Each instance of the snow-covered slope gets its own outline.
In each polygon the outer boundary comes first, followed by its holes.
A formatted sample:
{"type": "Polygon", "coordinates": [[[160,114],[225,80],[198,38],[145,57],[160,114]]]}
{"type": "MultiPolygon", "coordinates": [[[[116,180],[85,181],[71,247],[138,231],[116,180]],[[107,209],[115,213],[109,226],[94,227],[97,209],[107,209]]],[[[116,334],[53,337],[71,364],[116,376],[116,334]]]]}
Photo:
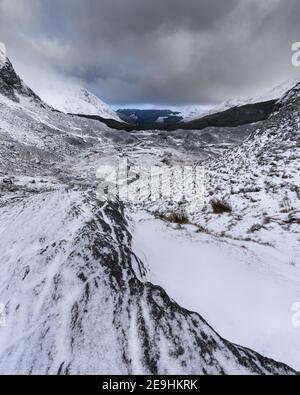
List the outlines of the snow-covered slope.
{"type": "Polygon", "coordinates": [[[107,119],[111,119],[122,122],[121,120],[115,112],[105,103],[92,93],[85,89],[77,86],[66,86],[62,85],[61,87],[49,88],[41,94],[42,98],[50,105],[54,108],[65,113],[89,115],[95,115],[107,119]]]}
{"type": "Polygon", "coordinates": [[[279,100],[271,118],[252,134],[242,145],[224,153],[223,157],[218,161],[207,163],[207,204],[204,209],[207,214],[205,226],[211,229],[218,229],[219,234],[223,232],[230,237],[239,237],[243,235],[258,242],[276,245],[286,251],[287,255],[291,261],[299,262],[300,254],[298,239],[299,235],[299,230],[300,197],[299,193],[300,177],[300,135],[299,131],[300,111],[299,84],[279,100]],[[218,220],[212,211],[209,201],[213,198],[229,202],[233,208],[232,215],[223,216],[218,220]]]}
{"type": "Polygon", "coordinates": [[[163,289],[142,280],[146,269],[131,249],[131,239],[121,207],[99,203],[91,193],[59,191],[34,196],[6,205],[0,209],[1,224],[0,229],[1,268],[0,299],[7,307],[7,327],[0,329],[0,373],[49,374],[113,374],[174,374],[178,373],[203,374],[287,374],[292,372],[288,367],[266,359],[253,352],[234,345],[220,338],[200,316],[181,308],[167,296],[163,289]]]}

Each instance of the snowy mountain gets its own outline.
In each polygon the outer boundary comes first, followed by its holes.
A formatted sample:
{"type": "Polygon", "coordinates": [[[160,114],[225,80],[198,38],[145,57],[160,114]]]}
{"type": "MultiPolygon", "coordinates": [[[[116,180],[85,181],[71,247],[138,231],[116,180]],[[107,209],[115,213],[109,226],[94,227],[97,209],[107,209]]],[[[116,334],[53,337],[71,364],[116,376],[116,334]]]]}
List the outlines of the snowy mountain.
{"type": "Polygon", "coordinates": [[[173,131],[180,130],[201,130],[211,128],[231,128],[244,125],[250,125],[268,119],[273,111],[276,102],[283,94],[297,84],[298,80],[288,80],[283,83],[275,87],[265,94],[251,97],[245,97],[241,99],[230,99],[217,106],[206,106],[200,105],[177,107],[171,107],[167,110],[163,110],[158,108],[148,109],[125,109],[116,111],[120,118],[132,125],[134,129],[141,130],[153,130],[153,129],[173,131]]]}
{"type": "Polygon", "coordinates": [[[121,120],[115,111],[114,111],[105,103],[96,96],[87,90],[76,86],[63,86],[50,89],[44,92],[43,99],[54,108],[65,113],[98,116],[105,119],[112,119],[121,122],[121,120]]]}
{"type": "MultiPolygon", "coordinates": [[[[173,290],[165,280],[164,272],[178,278],[190,261],[186,259],[171,266],[174,255],[166,242],[166,259],[157,261],[145,250],[157,248],[140,228],[140,209],[161,225],[168,223],[165,216],[170,210],[180,212],[177,205],[147,204],[142,202],[124,206],[122,202],[101,201],[96,191],[100,182],[97,171],[100,165],[113,163],[127,156],[132,167],[135,163],[142,168],[150,165],[194,164],[210,156],[210,151],[218,151],[218,145],[207,147],[199,134],[187,131],[181,135],[170,133],[113,131],[98,121],[57,112],[45,104],[18,78],[9,61],[0,72],[0,239],[0,302],[5,306],[6,326],[0,327],[0,373],[53,374],[295,374],[294,369],[275,361],[271,354],[279,355],[275,346],[285,341],[289,333],[276,331],[277,341],[269,345],[269,338],[254,321],[250,326],[247,342],[258,345],[251,336],[263,338],[267,357],[237,344],[236,335],[241,327],[241,308],[252,314],[255,310],[246,305],[224,315],[224,306],[211,308],[212,301],[220,297],[214,293],[214,282],[218,277],[218,270],[212,273],[215,279],[206,277],[212,288],[211,292],[193,296],[194,305],[173,290]],[[226,327],[232,329],[230,343],[218,332],[226,327]],[[212,328],[202,316],[211,318],[219,328],[212,328]],[[223,328],[216,317],[222,313],[223,328]],[[162,270],[155,269],[159,261],[162,270]],[[163,219],[157,219],[159,210],[163,219]]],[[[281,251],[287,240],[295,255],[296,265],[284,266],[281,256],[269,272],[275,277],[281,271],[287,288],[294,281],[298,272],[297,233],[297,180],[299,99],[292,93],[280,104],[272,120],[240,147],[233,148],[234,140],[220,159],[208,159],[207,166],[209,172],[206,205],[201,213],[198,208],[187,213],[191,223],[185,227],[198,238],[205,221],[207,243],[217,242],[228,246],[228,251],[233,248],[231,231],[239,241],[240,265],[247,265],[252,244],[267,237],[262,228],[249,236],[247,232],[257,215],[267,210],[268,221],[263,223],[274,239],[274,246],[281,251]],[[225,198],[231,190],[231,179],[237,181],[232,214],[216,215],[211,212],[210,198],[225,198]],[[286,195],[289,202],[278,216],[278,204],[284,204],[286,195]],[[254,171],[248,167],[248,154],[254,171]],[[254,179],[256,173],[263,178],[254,179]]],[[[251,268],[258,276],[263,266],[263,254],[256,250],[261,260],[251,259],[251,268]]],[[[299,347],[299,337],[293,336],[284,360],[292,360],[293,350],[299,347]]],[[[182,241],[182,227],[173,225],[179,245],[182,241]]],[[[226,281],[231,288],[236,280],[229,275],[226,281]]],[[[245,289],[250,301],[256,290],[245,289]]],[[[241,280],[250,273],[239,271],[241,280]]],[[[191,238],[191,242],[200,245],[198,239],[191,238]]],[[[224,259],[218,268],[228,264],[224,259]]],[[[204,280],[198,289],[205,288],[204,280]]],[[[208,255],[205,263],[211,263],[208,255]]]]}
{"type": "Polygon", "coordinates": [[[184,121],[188,122],[189,120],[196,119],[203,115],[204,116],[205,115],[215,107],[211,105],[191,105],[189,106],[178,107],[177,109],[182,117],[184,121]]]}
{"type": "Polygon", "coordinates": [[[187,123],[203,117],[223,112],[230,109],[247,105],[253,105],[258,103],[262,103],[280,99],[287,91],[291,89],[299,82],[299,78],[297,79],[289,79],[274,87],[270,90],[263,94],[258,95],[254,96],[241,98],[229,99],[220,104],[216,106],[211,107],[205,110],[203,107],[198,108],[198,106],[191,106],[190,109],[186,107],[186,111],[182,112],[184,120],[187,123]]]}

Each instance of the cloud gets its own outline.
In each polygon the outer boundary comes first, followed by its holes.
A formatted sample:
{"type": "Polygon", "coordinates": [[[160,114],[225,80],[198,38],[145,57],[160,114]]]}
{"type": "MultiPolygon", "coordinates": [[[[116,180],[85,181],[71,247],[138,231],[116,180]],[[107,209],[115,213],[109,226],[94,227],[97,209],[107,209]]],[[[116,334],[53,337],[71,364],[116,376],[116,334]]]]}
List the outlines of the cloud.
{"type": "Polygon", "coordinates": [[[260,93],[300,72],[291,65],[291,43],[300,39],[300,4],[298,0],[175,0],[54,0],[26,0],[26,8],[23,0],[0,0],[0,40],[6,42],[8,52],[19,72],[30,85],[39,88],[47,75],[55,82],[66,81],[75,81],[82,84],[108,102],[123,105],[149,103],[167,105],[220,102],[231,97],[260,93]]]}

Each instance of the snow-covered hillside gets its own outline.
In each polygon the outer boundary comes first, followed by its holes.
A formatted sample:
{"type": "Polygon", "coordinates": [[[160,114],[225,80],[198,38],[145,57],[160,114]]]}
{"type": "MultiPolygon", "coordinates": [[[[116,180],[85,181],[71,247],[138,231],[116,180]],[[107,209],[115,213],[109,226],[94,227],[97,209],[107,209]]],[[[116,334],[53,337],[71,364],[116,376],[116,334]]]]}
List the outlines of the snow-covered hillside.
{"type": "Polygon", "coordinates": [[[189,122],[202,117],[225,111],[231,108],[244,106],[244,105],[260,103],[280,99],[287,91],[291,89],[299,82],[299,78],[297,79],[289,79],[277,85],[270,90],[265,93],[259,95],[248,97],[229,99],[215,106],[210,106],[206,109],[201,106],[191,106],[189,110],[188,106],[182,113],[185,122],[189,122]]]}
{"type": "MultiPolygon", "coordinates": [[[[100,165],[117,162],[121,158],[128,157],[131,165],[192,164],[208,157],[204,140],[197,141],[197,135],[188,132],[179,137],[151,132],[129,133],[125,131],[114,131],[97,121],[56,112],[23,84],[8,61],[0,72],[0,267],[0,302],[5,306],[6,326],[0,328],[0,373],[51,374],[138,374],[142,373],[165,374],[296,374],[292,368],[236,344],[237,324],[245,315],[221,315],[226,322],[222,328],[213,313],[217,306],[210,303],[215,296],[213,287],[210,295],[203,281],[202,301],[186,299],[171,290],[163,275],[170,267],[170,260],[159,273],[156,263],[144,256],[146,239],[136,245],[137,238],[132,236],[138,221],[132,217],[132,209],[154,211],[155,206],[144,204],[124,207],[122,202],[102,202],[96,193],[99,182],[97,171],[100,165]],[[230,321],[234,318],[231,343],[217,333],[230,327],[230,321]],[[206,321],[207,316],[220,328],[213,328],[206,321]]],[[[248,191],[239,192],[231,218],[228,214],[212,217],[208,200],[204,212],[189,212],[189,219],[195,221],[198,233],[205,228],[199,225],[202,218],[207,222],[207,241],[217,237],[225,243],[230,239],[229,231],[239,232],[240,241],[246,249],[248,241],[244,240],[250,217],[254,218],[280,190],[280,197],[287,193],[291,203],[281,217],[274,216],[277,207],[271,203],[269,222],[264,224],[271,232],[278,224],[275,247],[281,251],[280,239],[283,233],[292,246],[297,237],[296,181],[297,157],[296,135],[292,122],[296,125],[297,99],[289,97],[274,117],[274,125],[286,122],[282,137],[277,139],[267,132],[268,126],[247,142],[253,161],[260,160],[255,169],[263,180],[267,179],[268,159],[275,161],[274,151],[278,157],[278,172],[282,170],[285,176],[273,195],[278,180],[272,169],[271,185],[267,183],[256,203],[247,198],[248,191]],[[264,143],[260,157],[256,145],[270,137],[271,144],[264,143]],[[282,152],[280,157],[279,146],[283,141],[282,152]]],[[[229,184],[221,170],[239,172],[247,185],[249,169],[242,164],[248,156],[246,145],[233,150],[218,161],[210,159],[206,167],[216,178],[211,177],[207,189],[226,196],[229,184]],[[236,152],[236,166],[230,160],[236,152]]],[[[295,277],[297,266],[290,265],[287,272],[280,254],[278,270],[295,277]]],[[[247,255],[242,259],[243,246],[238,254],[242,258],[229,267],[230,274],[238,264],[245,265],[248,261],[247,255]]],[[[220,274],[217,269],[228,262],[224,259],[207,278],[208,283],[220,274]]],[[[250,271],[260,271],[260,266],[265,267],[262,253],[250,271]]],[[[160,206],[162,213],[179,210],[178,205],[160,206]]],[[[173,275],[183,273],[177,262],[171,269],[173,275]]],[[[285,335],[275,325],[274,330],[279,342],[285,335]]],[[[264,348],[268,356],[278,355],[279,361],[283,355],[264,348]]],[[[237,268],[238,276],[248,275],[249,271],[237,268]]],[[[297,338],[292,338],[290,346],[298,347],[297,338]]],[[[287,285],[293,295],[294,290],[286,277],[287,285]]],[[[245,288],[249,298],[254,290],[245,288]]],[[[176,229],[176,234],[180,239],[180,230],[176,229]]],[[[217,151],[217,145],[208,149],[217,151]]],[[[256,331],[263,337],[267,333],[256,331]]],[[[229,276],[226,281],[236,281],[229,276]]],[[[259,244],[259,240],[250,241],[259,244]]]]}
{"type": "Polygon", "coordinates": [[[198,314],[188,312],[173,302],[161,288],[140,280],[145,272],[142,262],[138,260],[130,246],[131,239],[121,208],[113,205],[101,204],[90,194],[60,190],[27,198],[10,204],[0,209],[1,223],[0,232],[1,236],[2,274],[0,282],[0,298],[7,307],[7,328],[0,328],[0,373],[63,374],[97,374],[102,373],[129,374],[158,373],[162,374],[179,373],[201,374],[293,373],[287,367],[266,359],[248,350],[233,345],[220,338],[198,314]]]}
{"type": "MultiPolygon", "coordinates": [[[[204,188],[204,204],[201,210],[186,204],[184,208],[191,221],[201,226],[204,231],[222,237],[253,242],[278,247],[287,257],[287,261],[294,262],[295,266],[300,265],[299,234],[299,223],[300,203],[299,198],[300,172],[300,135],[299,131],[300,113],[299,83],[279,101],[271,118],[260,125],[242,144],[222,152],[218,157],[201,162],[206,172],[204,188]],[[217,212],[218,207],[214,207],[214,202],[218,203],[225,204],[224,211],[217,212]]],[[[154,202],[150,202],[149,209],[166,214],[170,211],[177,209],[176,204],[170,205],[154,202]]],[[[181,185],[173,185],[174,189],[181,188],[181,185]]],[[[200,163],[195,160],[195,165],[200,163]]]]}
{"type": "Polygon", "coordinates": [[[65,113],[89,115],[95,115],[107,119],[111,119],[122,122],[121,120],[115,112],[105,103],[96,96],[87,90],[78,86],[63,86],[48,88],[42,91],[41,96],[43,100],[54,108],[65,113]]]}

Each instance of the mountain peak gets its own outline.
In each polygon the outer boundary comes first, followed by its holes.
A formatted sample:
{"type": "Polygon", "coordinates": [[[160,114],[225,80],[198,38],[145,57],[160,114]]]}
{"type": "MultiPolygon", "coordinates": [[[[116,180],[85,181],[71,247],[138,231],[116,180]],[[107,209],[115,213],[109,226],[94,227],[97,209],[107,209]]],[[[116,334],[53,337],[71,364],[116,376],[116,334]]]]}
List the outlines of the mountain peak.
{"type": "Polygon", "coordinates": [[[77,85],[67,84],[69,85],[52,86],[44,90],[44,95],[42,96],[46,102],[54,108],[62,112],[71,114],[99,116],[105,119],[112,119],[121,122],[121,120],[115,111],[110,108],[108,104],[104,103],[100,98],[87,90],[87,89],[77,85]]]}

